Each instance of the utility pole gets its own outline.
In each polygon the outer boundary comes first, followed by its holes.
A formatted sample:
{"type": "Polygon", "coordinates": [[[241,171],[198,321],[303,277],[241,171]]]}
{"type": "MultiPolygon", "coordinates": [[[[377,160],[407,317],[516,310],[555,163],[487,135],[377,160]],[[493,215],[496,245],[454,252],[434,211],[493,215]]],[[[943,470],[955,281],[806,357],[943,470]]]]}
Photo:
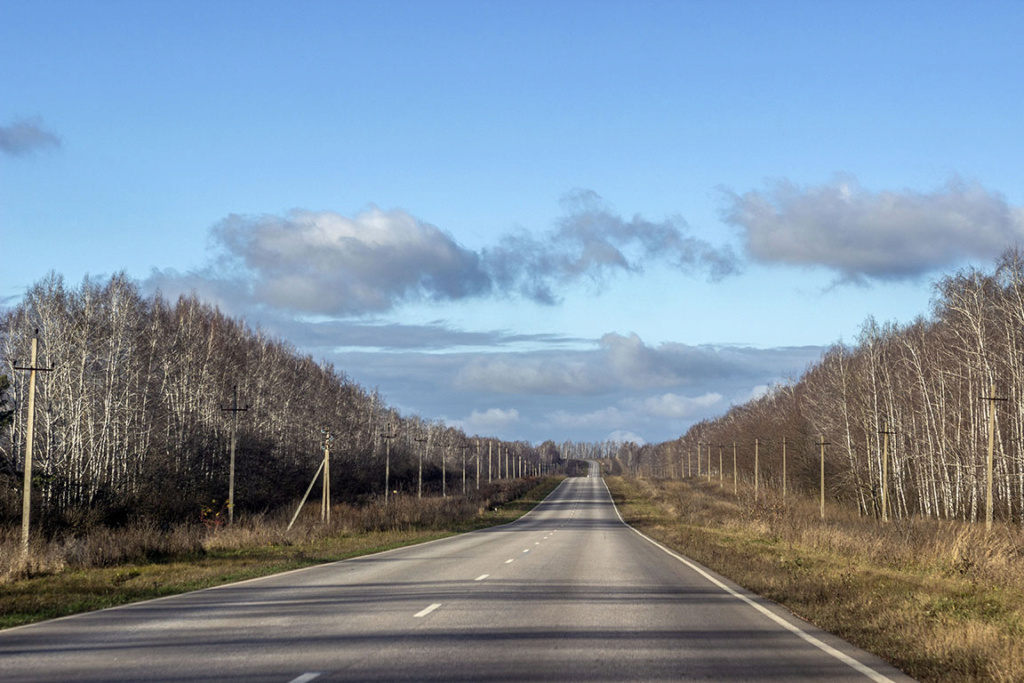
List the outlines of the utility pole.
{"type": "Polygon", "coordinates": [[[390,492],[390,443],[396,436],[393,425],[388,422],[387,429],[387,433],[381,434],[381,438],[385,440],[386,446],[385,488],[385,504],[388,503],[390,492]]]}
{"type": "Polygon", "coordinates": [[[32,462],[34,435],[34,407],[36,372],[50,372],[52,368],[41,368],[36,366],[39,332],[37,328],[31,341],[29,366],[14,366],[14,370],[29,371],[28,412],[26,434],[26,444],[23,485],[22,544],[22,556],[27,559],[29,552],[29,540],[31,501],[32,462]]]}
{"type": "Polygon", "coordinates": [[[334,440],[329,430],[321,430],[324,435],[323,483],[322,488],[321,520],[326,524],[330,524],[331,513],[330,474],[330,443],[334,440]]]}
{"type": "Polygon", "coordinates": [[[493,442],[489,438],[488,443],[488,484],[492,483],[492,460],[493,442]]]}
{"type": "Polygon", "coordinates": [[[417,497],[422,498],[422,468],[424,455],[427,447],[428,437],[415,437],[415,441],[423,443],[423,448],[419,456],[418,481],[417,497]]]}
{"type": "Polygon", "coordinates": [[[480,487],[481,454],[480,449],[480,441],[478,437],[476,440],[476,456],[475,454],[476,462],[476,490],[479,491],[480,487]]]}
{"type": "Polygon", "coordinates": [[[230,446],[229,475],[228,512],[228,525],[233,525],[235,493],[235,472],[238,417],[238,412],[247,412],[249,409],[248,403],[244,408],[238,408],[238,388],[236,384],[233,389],[233,400],[232,407],[228,408],[221,408],[222,412],[232,412],[232,428],[230,446]]]}
{"type": "Polygon", "coordinates": [[[988,445],[986,469],[986,531],[990,531],[992,527],[994,514],[993,509],[994,452],[995,430],[995,405],[997,401],[1006,401],[1006,398],[995,396],[996,387],[993,381],[990,386],[990,396],[980,398],[989,401],[989,416],[988,445]]]}

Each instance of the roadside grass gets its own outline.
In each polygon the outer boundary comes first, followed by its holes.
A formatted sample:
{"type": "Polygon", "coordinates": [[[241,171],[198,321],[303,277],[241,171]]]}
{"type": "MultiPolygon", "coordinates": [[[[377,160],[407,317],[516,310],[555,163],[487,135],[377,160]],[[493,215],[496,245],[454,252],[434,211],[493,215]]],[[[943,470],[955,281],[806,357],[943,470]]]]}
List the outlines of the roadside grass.
{"type": "Polygon", "coordinates": [[[756,501],[751,489],[741,490],[738,499],[715,483],[670,480],[658,481],[617,477],[606,479],[621,513],[629,523],[672,548],[726,576],[750,590],[779,603],[812,623],[888,660],[914,678],[925,682],[1024,681],[1024,531],[1003,525],[987,535],[981,525],[913,518],[883,524],[836,506],[827,506],[825,522],[820,519],[818,503],[790,495],[785,505],[776,491],[762,491],[756,501]]]}
{"type": "Polygon", "coordinates": [[[55,539],[34,545],[29,562],[20,561],[19,528],[0,529],[0,629],[103,608],[195,590],[410,545],[514,521],[538,504],[563,480],[559,476],[496,483],[479,496],[417,499],[409,496],[396,496],[386,505],[380,500],[361,507],[332,505],[332,524],[324,526],[312,511],[300,519],[289,533],[286,529],[288,516],[246,516],[231,527],[208,528],[200,524],[163,531],[146,524],[119,530],[99,529],[85,535],[55,539]]]}

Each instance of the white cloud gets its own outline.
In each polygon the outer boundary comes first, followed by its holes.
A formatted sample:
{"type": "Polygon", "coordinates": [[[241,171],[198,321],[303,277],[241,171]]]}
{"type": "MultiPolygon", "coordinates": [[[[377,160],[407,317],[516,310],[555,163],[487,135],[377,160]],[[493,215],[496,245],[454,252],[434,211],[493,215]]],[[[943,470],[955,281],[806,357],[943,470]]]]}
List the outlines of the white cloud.
{"type": "Polygon", "coordinates": [[[721,394],[714,392],[710,392],[694,397],[690,397],[673,393],[667,393],[642,399],[631,399],[628,403],[635,413],[644,416],[673,419],[688,419],[701,412],[706,412],[708,408],[720,405],[723,398],[721,394]]]}
{"type": "Polygon", "coordinates": [[[733,402],[737,404],[743,404],[760,399],[765,396],[770,392],[771,388],[768,384],[760,384],[751,388],[748,392],[741,394],[739,398],[733,402]]]}
{"type": "Polygon", "coordinates": [[[607,435],[605,440],[609,442],[622,444],[629,443],[633,443],[639,446],[643,446],[647,443],[644,438],[628,430],[616,430],[607,435]]]}
{"type": "Polygon", "coordinates": [[[625,390],[645,390],[712,385],[716,382],[747,386],[753,381],[763,381],[788,373],[795,376],[820,356],[821,347],[803,347],[766,349],[732,346],[693,346],[677,343],[665,343],[655,346],[648,345],[636,334],[624,335],[609,333],[601,338],[594,349],[580,351],[486,354],[475,357],[456,376],[456,386],[462,389],[508,394],[599,395],[625,390]]]}
{"type": "Polygon", "coordinates": [[[486,435],[499,435],[506,433],[508,429],[513,427],[521,420],[517,409],[507,409],[491,408],[482,412],[474,410],[469,417],[463,420],[448,421],[454,426],[461,428],[469,435],[477,434],[486,435]]]}
{"type": "Polygon", "coordinates": [[[595,194],[584,191],[574,194],[567,214],[553,231],[537,236],[522,231],[501,238],[495,246],[476,251],[461,246],[450,234],[401,210],[386,211],[373,207],[350,218],[331,211],[292,210],[284,215],[247,216],[232,214],[213,227],[211,235],[218,254],[206,267],[184,275],[172,271],[154,272],[148,285],[172,293],[187,293],[191,288],[216,294],[229,310],[252,308],[290,313],[348,317],[387,312],[404,303],[419,301],[452,301],[496,295],[521,296],[549,305],[561,300],[559,290],[581,280],[600,284],[615,273],[639,273],[651,262],[671,265],[686,273],[704,270],[714,280],[737,272],[737,259],[727,247],[719,248],[689,236],[686,223],[677,217],[654,223],[637,215],[627,221],[603,205],[595,194]]]}
{"type": "Polygon", "coordinates": [[[539,352],[533,353],[485,354],[473,358],[460,371],[455,380],[455,386],[463,390],[486,391],[502,394],[535,394],[558,395],[599,394],[608,390],[610,386],[606,378],[602,377],[593,363],[592,352],[539,352]]]}
{"type": "Polygon", "coordinates": [[[215,227],[213,235],[226,253],[227,261],[250,287],[254,301],[284,310],[339,315],[347,315],[389,310],[402,301],[421,299],[456,299],[480,294],[490,290],[490,280],[482,270],[477,255],[459,246],[450,235],[399,210],[387,212],[374,207],[351,218],[330,212],[292,211],[283,218],[274,216],[247,217],[231,215],[215,227]]]}
{"type": "Polygon", "coordinates": [[[604,407],[590,412],[580,413],[572,413],[568,411],[560,410],[550,414],[549,421],[552,425],[559,428],[572,429],[584,428],[589,429],[606,429],[620,427],[627,421],[628,417],[623,411],[615,407],[604,407]]]}
{"type": "Polygon", "coordinates": [[[644,444],[644,439],[636,435],[638,431],[658,432],[660,438],[669,438],[664,434],[681,434],[689,424],[723,410],[722,394],[707,392],[693,397],[671,393],[667,393],[645,397],[629,396],[622,398],[614,405],[576,412],[558,410],[549,415],[546,421],[553,429],[586,430],[592,433],[628,434],[630,438],[622,440],[644,444]]]}
{"type": "Polygon", "coordinates": [[[741,195],[728,192],[725,220],[741,229],[749,256],[764,263],[823,266],[837,272],[843,281],[908,279],[973,258],[995,258],[1008,247],[1024,240],[1024,209],[1010,205],[1001,194],[988,191],[977,184],[954,179],[933,193],[877,191],[864,190],[853,177],[845,176],[823,186],[802,188],[786,180],[775,183],[767,192],[751,191],[741,195]]]}

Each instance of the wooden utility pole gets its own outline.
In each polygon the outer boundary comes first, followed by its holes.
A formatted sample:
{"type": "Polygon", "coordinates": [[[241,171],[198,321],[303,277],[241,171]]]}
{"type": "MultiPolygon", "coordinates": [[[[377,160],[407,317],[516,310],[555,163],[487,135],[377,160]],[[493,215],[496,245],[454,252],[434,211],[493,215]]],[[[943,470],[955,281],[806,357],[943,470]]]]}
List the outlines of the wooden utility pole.
{"type": "Polygon", "coordinates": [[[712,449],[711,444],[706,444],[708,445],[707,454],[707,480],[710,484],[712,480],[712,449]]]}
{"type": "Polygon", "coordinates": [[[488,443],[488,484],[492,483],[492,460],[493,442],[489,438],[488,443]]]}
{"type": "Polygon", "coordinates": [[[480,449],[480,442],[479,437],[476,441],[476,468],[475,466],[476,474],[476,490],[479,491],[480,487],[481,454],[480,449]]]}
{"type": "Polygon", "coordinates": [[[26,433],[26,444],[23,479],[23,499],[22,532],[21,544],[23,557],[27,558],[29,553],[29,538],[31,503],[32,461],[34,437],[34,407],[36,372],[50,372],[52,368],[41,368],[36,366],[37,358],[39,332],[37,328],[31,341],[29,366],[14,366],[14,370],[29,371],[28,411],[26,433]]]}
{"type": "Polygon", "coordinates": [[[238,388],[236,384],[233,389],[233,399],[232,406],[228,408],[221,408],[222,412],[232,412],[232,428],[230,444],[229,471],[228,516],[228,525],[233,525],[235,495],[235,475],[236,451],[238,424],[238,412],[247,412],[249,409],[248,403],[244,408],[238,408],[238,388]]]}
{"type": "Polygon", "coordinates": [[[390,443],[396,436],[393,426],[389,423],[387,426],[387,433],[381,434],[381,438],[385,440],[386,446],[385,488],[385,504],[389,502],[390,488],[390,443]]]}
{"type": "Polygon", "coordinates": [[[995,396],[996,387],[994,381],[990,386],[990,396],[981,398],[989,402],[988,446],[986,468],[986,531],[990,531],[993,525],[994,509],[993,491],[994,471],[995,414],[995,405],[997,401],[1006,401],[1006,398],[995,396]]]}
{"type": "Polygon", "coordinates": [[[331,516],[330,471],[330,443],[334,440],[329,430],[322,430],[324,437],[323,479],[322,490],[321,519],[325,524],[329,524],[331,516]]]}
{"type": "Polygon", "coordinates": [[[423,448],[419,456],[418,481],[417,497],[422,498],[422,468],[424,455],[427,447],[428,437],[415,437],[414,440],[423,444],[423,448]]]}

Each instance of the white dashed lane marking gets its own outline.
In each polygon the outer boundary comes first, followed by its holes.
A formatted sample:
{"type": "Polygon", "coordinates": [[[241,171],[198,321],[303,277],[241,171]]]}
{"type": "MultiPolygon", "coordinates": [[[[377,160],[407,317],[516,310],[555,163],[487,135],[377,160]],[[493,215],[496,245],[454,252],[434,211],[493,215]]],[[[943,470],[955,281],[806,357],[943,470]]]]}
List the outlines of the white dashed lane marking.
{"type": "Polygon", "coordinates": [[[440,607],[442,603],[434,603],[414,615],[414,617],[419,618],[423,617],[429,614],[440,607]]]}

